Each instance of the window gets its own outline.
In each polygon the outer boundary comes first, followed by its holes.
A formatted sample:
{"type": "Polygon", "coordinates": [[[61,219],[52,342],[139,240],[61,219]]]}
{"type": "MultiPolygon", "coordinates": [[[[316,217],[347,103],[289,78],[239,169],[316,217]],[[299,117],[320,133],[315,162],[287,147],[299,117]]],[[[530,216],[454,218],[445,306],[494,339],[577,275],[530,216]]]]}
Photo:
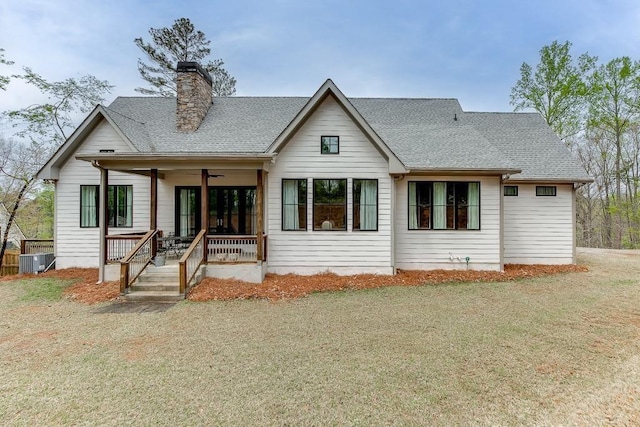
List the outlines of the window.
{"type": "Polygon", "coordinates": [[[97,227],[99,226],[98,221],[99,191],[99,186],[95,185],[80,185],[80,227],[84,228],[97,227]]]}
{"type": "Polygon", "coordinates": [[[556,186],[536,186],[536,196],[556,196],[556,186]]]}
{"type": "Polygon", "coordinates": [[[112,186],[111,184],[108,188],[108,208],[109,227],[132,227],[132,185],[112,186]]]}
{"type": "Polygon", "coordinates": [[[504,186],[504,196],[518,196],[518,186],[504,186]]]}
{"type": "Polygon", "coordinates": [[[480,184],[476,182],[409,182],[409,216],[409,229],[463,229],[478,230],[480,226],[480,184]]]}
{"type": "Polygon", "coordinates": [[[282,230],[307,230],[307,179],[282,179],[282,230]]]}
{"type": "Polygon", "coordinates": [[[315,179],[313,182],[313,220],[314,230],[346,230],[346,179],[315,179]]]}
{"type": "Polygon", "coordinates": [[[321,154],[339,154],[339,136],[321,136],[321,154]]]}
{"type": "Polygon", "coordinates": [[[353,230],[370,231],[376,231],[378,227],[377,220],[378,214],[377,210],[378,200],[378,180],[374,179],[353,179],[353,230]]]}
{"type": "MultiPolygon", "coordinates": [[[[109,185],[108,190],[108,227],[132,227],[132,185],[116,186],[109,185]]],[[[99,209],[99,195],[100,187],[96,185],[91,185],[87,186],[81,185],[80,190],[80,226],[84,228],[93,227],[98,227],[99,209]]]]}

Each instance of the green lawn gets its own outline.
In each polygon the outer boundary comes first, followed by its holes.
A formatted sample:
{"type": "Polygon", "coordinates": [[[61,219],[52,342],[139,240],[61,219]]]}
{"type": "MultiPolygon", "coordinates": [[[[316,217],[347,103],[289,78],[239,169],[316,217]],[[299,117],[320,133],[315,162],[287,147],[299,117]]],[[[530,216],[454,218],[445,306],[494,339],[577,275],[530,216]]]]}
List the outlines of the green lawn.
{"type": "Polygon", "coordinates": [[[435,425],[596,424],[631,425],[640,423],[640,252],[587,252],[579,257],[592,271],[516,282],[400,287],[318,294],[287,302],[246,301],[197,303],[183,302],[161,312],[108,313],[109,304],[91,306],[34,294],[32,281],[0,283],[0,418],[5,425],[357,425],[435,425]]]}

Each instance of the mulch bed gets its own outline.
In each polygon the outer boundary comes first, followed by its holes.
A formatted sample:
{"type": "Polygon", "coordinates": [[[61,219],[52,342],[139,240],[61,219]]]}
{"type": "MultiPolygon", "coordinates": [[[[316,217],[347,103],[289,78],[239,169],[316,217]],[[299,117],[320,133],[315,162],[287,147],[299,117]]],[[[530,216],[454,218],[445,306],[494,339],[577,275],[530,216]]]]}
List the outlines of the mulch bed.
{"type": "Polygon", "coordinates": [[[395,276],[365,274],[361,275],[343,276],[328,273],[309,276],[301,276],[292,274],[282,275],[267,274],[262,284],[252,284],[233,279],[224,279],[206,278],[189,292],[188,299],[194,301],[252,299],[266,299],[271,301],[303,297],[313,292],[367,289],[389,286],[416,286],[426,284],[432,284],[462,282],[498,282],[563,273],[588,271],[587,266],[575,265],[513,265],[505,265],[505,272],[461,270],[399,271],[395,276]]]}
{"type": "MultiPolygon", "coordinates": [[[[262,284],[253,284],[233,279],[224,279],[206,278],[189,292],[188,299],[192,301],[251,299],[265,299],[273,301],[303,297],[313,292],[368,289],[390,286],[416,286],[426,284],[465,282],[499,282],[564,273],[589,271],[585,265],[505,265],[505,272],[461,270],[401,271],[395,276],[365,274],[361,275],[343,276],[328,273],[309,276],[267,274],[262,284]]],[[[18,280],[26,278],[47,277],[78,281],[64,290],[64,295],[74,301],[91,304],[113,300],[119,296],[119,282],[107,282],[97,285],[98,271],[94,268],[69,268],[71,269],[54,270],[38,275],[30,274],[3,276],[0,281],[18,280]]]]}

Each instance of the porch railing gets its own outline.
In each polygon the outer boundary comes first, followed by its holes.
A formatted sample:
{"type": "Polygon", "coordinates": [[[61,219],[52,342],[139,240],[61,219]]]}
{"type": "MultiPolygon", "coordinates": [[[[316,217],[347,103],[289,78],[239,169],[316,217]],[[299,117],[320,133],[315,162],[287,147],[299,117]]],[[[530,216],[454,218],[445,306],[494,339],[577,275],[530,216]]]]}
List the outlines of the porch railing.
{"type": "Polygon", "coordinates": [[[129,287],[142,272],[146,266],[150,263],[155,252],[153,246],[158,230],[150,230],[145,234],[133,248],[120,262],[121,266],[120,283],[120,292],[123,296],[129,287]]]}
{"type": "Polygon", "coordinates": [[[48,253],[54,253],[54,240],[50,239],[24,239],[21,242],[20,254],[25,254],[48,253]]]}
{"type": "Polygon", "coordinates": [[[179,261],[180,286],[179,290],[181,294],[186,296],[186,293],[199,268],[204,264],[205,244],[207,240],[206,233],[206,229],[202,229],[194,239],[179,261]]]}
{"type": "Polygon", "coordinates": [[[116,263],[126,257],[129,253],[145,235],[144,233],[132,233],[134,234],[112,235],[106,236],[106,263],[116,263]]]}
{"type": "MultiPolygon", "coordinates": [[[[211,235],[207,237],[208,261],[215,263],[258,262],[257,255],[257,236],[227,236],[211,235]]],[[[263,252],[261,261],[266,261],[267,236],[263,235],[263,252]]]]}

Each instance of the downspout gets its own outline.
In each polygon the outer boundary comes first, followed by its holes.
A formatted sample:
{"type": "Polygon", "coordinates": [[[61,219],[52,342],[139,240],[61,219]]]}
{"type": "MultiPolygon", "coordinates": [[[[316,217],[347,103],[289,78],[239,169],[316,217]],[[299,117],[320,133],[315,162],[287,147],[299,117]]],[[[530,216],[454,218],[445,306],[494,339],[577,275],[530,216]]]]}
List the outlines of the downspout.
{"type": "Polygon", "coordinates": [[[106,219],[104,213],[104,206],[106,206],[107,201],[105,196],[106,192],[102,190],[107,188],[107,173],[106,169],[102,168],[96,160],[92,160],[91,165],[100,170],[100,180],[99,203],[100,208],[98,209],[99,219],[99,232],[100,236],[99,243],[99,256],[98,283],[103,283],[105,276],[106,244],[106,219]]]}
{"type": "Polygon", "coordinates": [[[500,211],[499,232],[499,245],[500,271],[504,271],[504,224],[505,220],[504,203],[504,182],[510,178],[510,174],[506,174],[501,177],[499,188],[500,211]]]}
{"type": "Polygon", "coordinates": [[[391,247],[392,251],[391,256],[391,262],[393,274],[396,275],[397,273],[396,263],[397,241],[396,236],[397,232],[396,209],[396,205],[397,183],[404,179],[404,175],[392,175],[391,202],[391,247]]]}

